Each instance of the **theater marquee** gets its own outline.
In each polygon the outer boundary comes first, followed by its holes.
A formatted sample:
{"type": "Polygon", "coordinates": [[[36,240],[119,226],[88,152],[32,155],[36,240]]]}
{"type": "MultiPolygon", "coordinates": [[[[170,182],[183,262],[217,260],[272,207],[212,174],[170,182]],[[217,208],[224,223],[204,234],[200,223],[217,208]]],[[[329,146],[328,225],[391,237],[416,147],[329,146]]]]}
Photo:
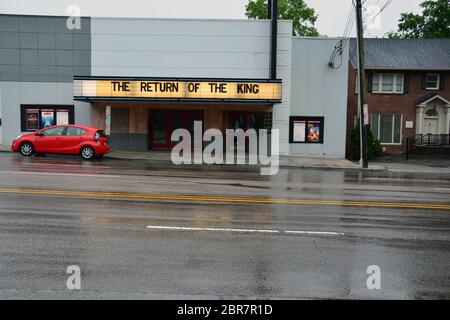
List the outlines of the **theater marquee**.
{"type": "Polygon", "coordinates": [[[115,79],[95,78],[84,78],[76,77],[74,81],[74,99],[79,100],[169,100],[228,101],[281,103],[281,81],[248,80],[230,79],[220,81],[204,79],[199,80],[193,79],[155,79],[151,78],[139,79],[113,78],[115,79]]]}

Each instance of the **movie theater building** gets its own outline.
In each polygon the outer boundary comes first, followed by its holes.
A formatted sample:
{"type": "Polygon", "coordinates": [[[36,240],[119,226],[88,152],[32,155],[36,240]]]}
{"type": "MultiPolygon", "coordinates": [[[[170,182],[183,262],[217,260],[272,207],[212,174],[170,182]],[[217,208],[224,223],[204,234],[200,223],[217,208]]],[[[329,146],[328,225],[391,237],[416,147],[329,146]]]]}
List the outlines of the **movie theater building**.
{"type": "Polygon", "coordinates": [[[332,54],[340,39],[292,37],[292,21],[274,21],[266,20],[197,20],[181,19],[81,18],[80,28],[68,28],[67,17],[0,15],[0,144],[10,145],[13,138],[23,132],[35,131],[50,125],[72,123],[90,125],[109,129],[111,148],[117,150],[142,150],[169,149],[175,144],[170,138],[174,129],[183,128],[192,131],[194,121],[203,121],[203,131],[212,128],[221,129],[280,129],[280,154],[334,157],[344,157],[345,147],[347,72],[348,51],[344,50],[337,56],[332,54]],[[330,68],[328,62],[332,56],[342,63],[339,68],[330,68]]]}

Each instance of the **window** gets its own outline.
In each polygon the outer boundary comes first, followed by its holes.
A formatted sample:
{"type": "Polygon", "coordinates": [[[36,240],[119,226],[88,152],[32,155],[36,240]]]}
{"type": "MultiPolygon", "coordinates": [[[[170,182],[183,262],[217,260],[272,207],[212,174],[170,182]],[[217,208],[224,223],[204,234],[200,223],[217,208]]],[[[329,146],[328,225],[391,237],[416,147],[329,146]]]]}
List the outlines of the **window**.
{"type": "Polygon", "coordinates": [[[434,109],[431,109],[427,111],[426,110],[425,115],[427,117],[439,117],[439,113],[434,109]]]}
{"type": "Polygon", "coordinates": [[[427,73],[425,79],[425,89],[428,90],[438,90],[440,87],[440,75],[436,73],[427,73]]]}
{"type": "Polygon", "coordinates": [[[61,136],[63,132],[66,127],[61,126],[63,127],[59,127],[47,129],[43,131],[42,130],[42,135],[47,136],[61,136]]]}
{"type": "Polygon", "coordinates": [[[65,105],[21,105],[21,132],[40,130],[50,126],[58,125],[73,124],[74,122],[74,107],[65,105]]]}
{"type": "Polygon", "coordinates": [[[324,117],[302,117],[294,116],[290,118],[290,143],[304,143],[319,144],[323,144],[324,134],[324,117]]]}
{"type": "Polygon", "coordinates": [[[371,121],[371,130],[375,137],[383,144],[401,144],[401,140],[402,114],[395,114],[388,113],[384,114],[372,114],[371,121]]]}
{"type": "Polygon", "coordinates": [[[404,76],[405,75],[401,74],[374,73],[373,75],[372,90],[373,93],[404,93],[404,76]]]}
{"type": "Polygon", "coordinates": [[[68,128],[67,126],[66,136],[80,136],[86,133],[86,130],[77,127],[73,127],[69,126],[68,128]]]}

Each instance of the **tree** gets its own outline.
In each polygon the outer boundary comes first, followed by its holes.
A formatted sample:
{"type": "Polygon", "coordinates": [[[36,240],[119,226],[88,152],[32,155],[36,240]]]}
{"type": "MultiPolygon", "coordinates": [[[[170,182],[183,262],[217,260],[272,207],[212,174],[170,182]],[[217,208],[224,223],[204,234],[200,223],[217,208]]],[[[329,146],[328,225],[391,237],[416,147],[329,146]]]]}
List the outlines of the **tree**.
{"type": "Polygon", "coordinates": [[[427,0],[420,5],[423,9],[422,15],[410,13],[402,13],[400,18],[397,32],[393,31],[387,34],[389,38],[450,38],[450,0],[427,0]]]}
{"type": "MultiPolygon", "coordinates": [[[[367,154],[368,160],[372,160],[378,157],[382,154],[382,148],[379,140],[375,138],[369,127],[367,133],[367,154]]],[[[360,129],[358,125],[351,130],[350,135],[351,153],[348,158],[355,161],[360,159],[360,129]]]]}
{"type": "MultiPolygon", "coordinates": [[[[318,17],[315,13],[315,10],[307,5],[304,0],[278,0],[278,19],[293,20],[293,36],[304,36],[317,37],[320,35],[314,25],[318,17]]],[[[268,17],[267,0],[250,0],[246,6],[246,16],[250,19],[267,19],[268,17]]]]}

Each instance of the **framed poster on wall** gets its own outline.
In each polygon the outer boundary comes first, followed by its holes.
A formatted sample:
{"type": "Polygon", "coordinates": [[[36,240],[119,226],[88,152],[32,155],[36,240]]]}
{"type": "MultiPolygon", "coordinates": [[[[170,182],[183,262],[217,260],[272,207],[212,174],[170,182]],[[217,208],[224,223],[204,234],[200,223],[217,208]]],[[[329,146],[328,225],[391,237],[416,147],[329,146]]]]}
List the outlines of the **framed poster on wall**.
{"type": "Polygon", "coordinates": [[[39,128],[39,110],[37,109],[27,109],[26,112],[26,129],[30,131],[38,130],[39,128]]]}
{"type": "Polygon", "coordinates": [[[324,117],[314,117],[290,116],[289,143],[300,143],[319,144],[323,144],[324,138],[324,117]]]}
{"type": "Polygon", "coordinates": [[[21,132],[30,132],[42,129],[50,126],[57,125],[74,124],[74,105],[21,105],[21,132]]]}
{"type": "Polygon", "coordinates": [[[40,115],[40,127],[43,128],[44,128],[56,125],[55,117],[55,113],[54,110],[48,109],[42,109],[40,115]]]}
{"type": "Polygon", "coordinates": [[[302,142],[304,143],[306,140],[306,121],[305,121],[299,120],[301,121],[294,121],[293,124],[293,141],[301,143],[302,142]]]}
{"type": "Polygon", "coordinates": [[[64,125],[69,124],[69,110],[65,109],[57,109],[56,112],[56,124],[59,125],[64,125]]]}

